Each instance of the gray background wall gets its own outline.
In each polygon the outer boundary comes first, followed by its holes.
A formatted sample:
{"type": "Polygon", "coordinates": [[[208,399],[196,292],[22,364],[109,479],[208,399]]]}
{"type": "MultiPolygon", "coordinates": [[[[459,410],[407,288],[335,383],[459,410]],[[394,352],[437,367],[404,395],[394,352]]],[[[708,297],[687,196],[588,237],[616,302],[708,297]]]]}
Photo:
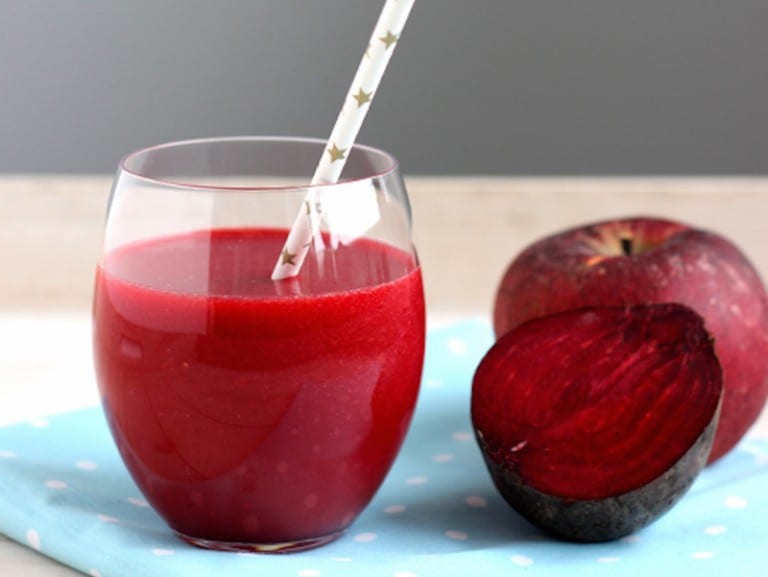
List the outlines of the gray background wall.
{"type": "MultiPolygon", "coordinates": [[[[360,141],[390,149],[400,158],[406,173],[523,174],[768,174],[768,1],[762,0],[419,0],[360,136],[360,141]]],[[[146,145],[179,138],[233,134],[281,134],[327,136],[382,4],[377,0],[0,0],[0,172],[112,172],[121,154],[146,145]]]]}

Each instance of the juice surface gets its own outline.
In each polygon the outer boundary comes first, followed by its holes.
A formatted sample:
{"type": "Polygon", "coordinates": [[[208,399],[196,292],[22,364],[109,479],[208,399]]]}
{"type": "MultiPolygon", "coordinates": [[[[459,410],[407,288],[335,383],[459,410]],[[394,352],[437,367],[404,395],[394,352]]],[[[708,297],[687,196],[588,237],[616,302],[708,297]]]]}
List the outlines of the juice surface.
{"type": "Polygon", "coordinates": [[[270,543],[294,541],[341,531],[363,510],[383,480],[404,438],[417,398],[424,351],[424,303],[420,269],[409,254],[370,239],[308,257],[298,278],[274,282],[268,277],[288,231],[264,229],[206,230],[129,245],[108,253],[97,272],[94,306],[94,345],[97,376],[106,414],[122,457],[146,497],[175,530],[185,535],[217,541],[270,543]]]}

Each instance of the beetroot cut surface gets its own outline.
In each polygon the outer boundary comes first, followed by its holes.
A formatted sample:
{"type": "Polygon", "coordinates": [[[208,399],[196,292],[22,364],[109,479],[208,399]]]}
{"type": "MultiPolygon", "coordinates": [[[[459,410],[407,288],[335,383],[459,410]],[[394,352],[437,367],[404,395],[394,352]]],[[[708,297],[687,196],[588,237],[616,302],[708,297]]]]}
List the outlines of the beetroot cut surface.
{"type": "Polygon", "coordinates": [[[652,521],[679,499],[705,464],[711,445],[722,393],[722,371],[702,319],[690,309],[677,303],[579,309],[535,319],[510,331],[493,346],[478,367],[473,383],[471,412],[476,435],[494,481],[507,500],[533,522],[564,537],[580,540],[604,540],[618,537],[652,521]],[[585,508],[572,507],[577,502],[586,502],[585,508]]]}

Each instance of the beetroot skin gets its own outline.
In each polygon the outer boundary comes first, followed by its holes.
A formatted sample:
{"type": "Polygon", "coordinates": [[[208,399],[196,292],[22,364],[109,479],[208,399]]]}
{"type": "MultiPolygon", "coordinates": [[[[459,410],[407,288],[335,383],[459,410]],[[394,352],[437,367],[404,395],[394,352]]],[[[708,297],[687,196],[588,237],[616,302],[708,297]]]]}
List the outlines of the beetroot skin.
{"type": "Polygon", "coordinates": [[[473,380],[471,414],[478,443],[496,487],[512,507],[537,526],[558,537],[578,541],[603,541],[619,538],[654,521],[682,497],[706,463],[712,445],[723,389],[721,368],[702,318],[690,308],[675,303],[618,307],[595,307],[568,311],[531,320],[508,332],[491,348],[478,367],[473,380]]]}

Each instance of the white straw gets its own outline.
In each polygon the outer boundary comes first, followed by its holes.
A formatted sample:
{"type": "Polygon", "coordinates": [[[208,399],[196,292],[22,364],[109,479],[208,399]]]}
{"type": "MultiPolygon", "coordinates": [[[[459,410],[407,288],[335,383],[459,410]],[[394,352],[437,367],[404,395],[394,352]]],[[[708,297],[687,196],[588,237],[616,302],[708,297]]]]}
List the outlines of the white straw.
{"type": "MultiPolygon", "coordinates": [[[[347,160],[347,156],[353,145],[403,29],[415,0],[387,0],[371,36],[368,47],[360,63],[341,110],[313,176],[311,185],[330,184],[337,182],[347,160]]],[[[272,274],[272,279],[277,280],[294,276],[298,274],[313,241],[321,243],[319,231],[320,209],[314,188],[310,188],[303,206],[296,218],[272,274]]]]}

